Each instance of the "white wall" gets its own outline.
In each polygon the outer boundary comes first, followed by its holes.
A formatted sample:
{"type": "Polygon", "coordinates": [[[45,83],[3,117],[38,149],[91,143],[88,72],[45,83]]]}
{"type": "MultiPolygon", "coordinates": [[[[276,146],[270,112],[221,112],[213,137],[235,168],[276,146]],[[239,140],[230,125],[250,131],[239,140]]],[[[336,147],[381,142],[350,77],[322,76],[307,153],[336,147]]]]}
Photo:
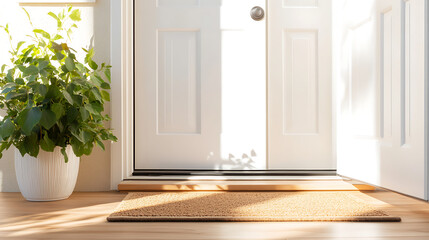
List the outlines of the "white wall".
{"type": "MultiPolygon", "coordinates": [[[[96,53],[94,58],[98,62],[105,62],[110,64],[110,0],[97,0],[96,3],[74,5],[82,10],[82,21],[78,23],[78,28],[75,32],[71,45],[74,49],[80,49],[83,47],[94,46],[96,53]]],[[[55,29],[56,23],[47,13],[51,11],[57,13],[66,5],[62,4],[27,4],[20,6],[17,0],[8,0],[6,1],[0,1],[0,25],[4,25],[8,22],[12,36],[13,34],[15,44],[19,41],[26,39],[25,35],[31,33],[31,29],[24,11],[20,8],[23,7],[30,13],[33,23],[36,28],[51,29],[55,29]]],[[[76,189],[76,191],[99,191],[110,190],[110,144],[105,142],[106,148],[106,152],[96,147],[91,156],[86,156],[82,157],[76,189]]],[[[16,180],[14,166],[14,149],[8,149],[0,160],[0,191],[19,191],[16,180]]],[[[9,44],[5,33],[0,32],[0,66],[4,63],[9,63],[9,44]]],[[[110,105],[105,106],[106,113],[110,113],[110,105]]]]}
{"type": "Polygon", "coordinates": [[[424,50],[424,35],[425,29],[424,18],[425,0],[334,0],[333,5],[333,73],[336,89],[337,155],[338,173],[350,177],[383,187],[421,198],[426,198],[425,130],[426,92],[424,74],[425,69],[424,50]]]}

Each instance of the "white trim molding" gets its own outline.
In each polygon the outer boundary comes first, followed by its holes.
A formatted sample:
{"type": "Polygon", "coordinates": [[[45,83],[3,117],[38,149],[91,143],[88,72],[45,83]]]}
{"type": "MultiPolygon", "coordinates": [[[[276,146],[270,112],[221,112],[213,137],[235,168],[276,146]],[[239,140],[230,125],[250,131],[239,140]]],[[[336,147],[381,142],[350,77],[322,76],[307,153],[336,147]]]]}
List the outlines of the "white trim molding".
{"type": "Polygon", "coordinates": [[[111,144],[111,189],[116,190],[119,183],[125,179],[131,177],[133,169],[132,163],[134,149],[133,151],[133,89],[134,67],[133,56],[134,52],[133,45],[133,22],[134,17],[133,0],[111,0],[111,40],[112,82],[112,104],[111,106],[112,120],[111,124],[115,134],[118,138],[118,142],[111,144]]]}
{"type": "Polygon", "coordinates": [[[425,146],[424,150],[425,162],[425,180],[424,184],[425,190],[425,201],[429,201],[429,158],[428,154],[429,148],[429,119],[429,2],[425,0],[425,13],[424,20],[425,18],[424,24],[425,34],[425,56],[424,60],[425,72],[425,108],[424,106],[425,112],[425,126],[424,130],[425,134],[425,146]]]}

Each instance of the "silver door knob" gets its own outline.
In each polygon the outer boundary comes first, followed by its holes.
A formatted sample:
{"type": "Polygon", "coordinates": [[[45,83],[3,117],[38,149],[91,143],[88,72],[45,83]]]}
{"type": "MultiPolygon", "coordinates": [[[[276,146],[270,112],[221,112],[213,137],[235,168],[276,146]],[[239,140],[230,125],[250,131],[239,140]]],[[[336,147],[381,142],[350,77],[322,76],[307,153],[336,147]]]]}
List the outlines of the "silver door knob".
{"type": "Polygon", "coordinates": [[[253,20],[258,21],[262,20],[264,17],[264,12],[263,8],[259,7],[260,6],[256,6],[252,8],[250,12],[250,15],[253,20]]]}

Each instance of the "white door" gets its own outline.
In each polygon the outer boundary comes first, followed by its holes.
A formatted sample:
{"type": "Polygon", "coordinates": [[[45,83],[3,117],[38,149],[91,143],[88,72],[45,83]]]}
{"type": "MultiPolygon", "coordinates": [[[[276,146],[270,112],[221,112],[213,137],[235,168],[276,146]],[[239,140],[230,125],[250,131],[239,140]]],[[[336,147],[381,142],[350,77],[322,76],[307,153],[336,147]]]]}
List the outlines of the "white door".
{"type": "Polygon", "coordinates": [[[269,169],[335,169],[336,165],[332,155],[331,67],[331,0],[271,0],[267,2],[269,7],[268,42],[268,129],[269,169]]]}
{"type": "Polygon", "coordinates": [[[334,18],[334,45],[337,49],[334,63],[336,67],[337,84],[338,134],[337,140],[338,158],[338,173],[407,194],[425,199],[425,113],[428,109],[425,105],[425,34],[425,0],[337,0],[334,9],[337,14],[334,18]]]}
{"type": "Polygon", "coordinates": [[[252,7],[259,6],[265,9],[265,0],[140,0],[135,3],[135,169],[208,169],[237,170],[266,169],[266,20],[254,21],[249,14],[252,7]]]}
{"type": "Polygon", "coordinates": [[[330,37],[331,33],[330,0],[269,0],[147,0],[135,2],[135,147],[135,169],[269,170],[274,169],[336,169],[332,156],[331,119],[330,37]],[[250,16],[250,10],[255,6],[260,6],[268,12],[268,30],[266,18],[256,22],[250,16]],[[270,71],[266,75],[266,66],[270,71]]]}

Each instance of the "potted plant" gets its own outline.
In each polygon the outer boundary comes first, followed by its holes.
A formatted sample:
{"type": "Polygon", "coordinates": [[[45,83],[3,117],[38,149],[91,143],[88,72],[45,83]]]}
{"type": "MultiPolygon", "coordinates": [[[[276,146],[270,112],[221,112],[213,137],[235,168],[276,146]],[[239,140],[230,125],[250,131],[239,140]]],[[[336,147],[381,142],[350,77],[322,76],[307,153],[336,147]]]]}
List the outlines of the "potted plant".
{"type": "MultiPolygon", "coordinates": [[[[49,11],[49,15],[57,22],[57,32],[53,34],[41,29],[33,28],[31,35],[27,35],[31,41],[20,41],[14,48],[8,25],[0,27],[4,29],[8,35],[11,45],[11,66],[2,65],[0,73],[0,108],[5,110],[6,114],[0,122],[0,154],[12,145],[16,146],[15,159],[15,167],[20,191],[27,200],[38,201],[48,201],[68,198],[74,189],[78,173],[80,157],[84,155],[90,155],[96,144],[104,150],[103,140],[117,140],[109,128],[104,127],[104,122],[110,120],[109,116],[103,113],[105,101],[111,101],[107,90],[110,89],[110,66],[103,63],[99,66],[93,59],[94,49],[84,49],[84,60],[78,60],[76,51],[70,45],[72,31],[77,28],[76,22],[80,21],[80,10],[74,10],[70,7],[56,14],[49,11]]],[[[33,26],[28,12],[24,9],[32,26],[33,26]]]]}

